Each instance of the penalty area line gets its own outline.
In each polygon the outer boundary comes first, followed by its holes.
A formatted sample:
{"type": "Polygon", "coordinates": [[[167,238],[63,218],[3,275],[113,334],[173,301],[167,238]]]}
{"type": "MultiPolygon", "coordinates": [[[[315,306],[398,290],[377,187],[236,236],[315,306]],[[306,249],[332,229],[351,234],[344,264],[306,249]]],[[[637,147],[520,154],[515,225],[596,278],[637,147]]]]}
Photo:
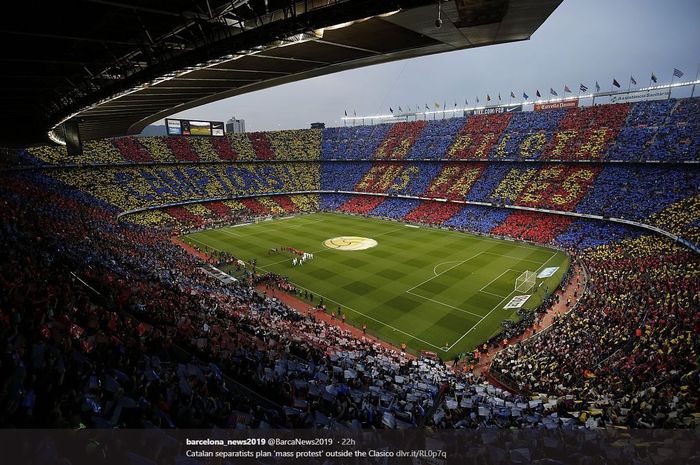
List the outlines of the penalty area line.
{"type": "MultiPolygon", "coordinates": [[[[343,303],[318,293],[318,292],[308,289],[295,283],[292,283],[297,287],[304,290],[308,291],[320,297],[329,302],[333,302],[357,314],[364,316],[364,317],[381,324],[385,326],[403,334],[411,338],[433,347],[435,349],[445,351],[444,347],[440,347],[435,345],[416,336],[404,331],[384,322],[364,313],[354,309],[348,306],[343,303]]],[[[381,339],[381,335],[377,337],[381,339]]]]}
{"type": "MultiPolygon", "coordinates": [[[[484,252],[480,252],[464,260],[458,262],[454,265],[448,268],[444,271],[435,275],[412,287],[404,292],[408,292],[413,290],[425,284],[457,267],[464,263],[473,259],[484,253],[484,252]]],[[[452,263],[450,262],[443,262],[436,265],[436,267],[441,264],[452,263]]],[[[433,271],[435,274],[435,267],[433,271]]]]}
{"type": "Polygon", "coordinates": [[[477,314],[460,308],[440,301],[415,293],[411,291],[406,291],[406,293],[432,302],[464,313],[472,316],[480,319],[483,315],[477,314]]]}
{"type": "MultiPolygon", "coordinates": [[[[509,297],[517,291],[514,290],[506,296],[490,311],[456,341],[444,351],[449,351],[480,324],[481,322],[489,316],[509,297]]],[[[546,264],[553,258],[556,256],[557,252],[556,250],[538,269],[538,272],[543,269],[546,264]]]]}
{"type": "MultiPolygon", "coordinates": [[[[485,292],[484,289],[485,289],[491,285],[492,283],[496,281],[504,275],[510,271],[516,271],[517,273],[517,270],[514,270],[509,268],[485,285],[480,289],[481,292],[485,292]]],[[[499,296],[502,297],[504,296],[499,296]]]]}

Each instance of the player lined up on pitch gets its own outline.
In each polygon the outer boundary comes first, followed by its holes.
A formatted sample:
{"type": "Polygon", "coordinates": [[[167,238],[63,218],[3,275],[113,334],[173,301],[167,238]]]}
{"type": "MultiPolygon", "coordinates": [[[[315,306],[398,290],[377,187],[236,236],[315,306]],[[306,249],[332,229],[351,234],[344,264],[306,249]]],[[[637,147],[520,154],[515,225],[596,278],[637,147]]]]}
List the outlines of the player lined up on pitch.
{"type": "Polygon", "coordinates": [[[295,266],[299,266],[303,265],[303,263],[314,258],[313,254],[304,252],[300,257],[296,257],[292,259],[292,265],[295,266]]]}

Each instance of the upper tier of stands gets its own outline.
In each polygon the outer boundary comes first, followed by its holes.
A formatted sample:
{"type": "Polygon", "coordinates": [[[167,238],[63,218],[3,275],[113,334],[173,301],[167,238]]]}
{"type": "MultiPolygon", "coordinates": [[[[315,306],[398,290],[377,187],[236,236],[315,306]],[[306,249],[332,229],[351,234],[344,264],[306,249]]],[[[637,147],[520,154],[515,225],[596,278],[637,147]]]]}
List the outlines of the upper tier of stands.
{"type": "Polygon", "coordinates": [[[287,130],[271,132],[256,132],[241,134],[228,134],[224,137],[134,137],[130,136],[110,139],[86,141],[83,145],[83,156],[69,158],[64,147],[52,146],[41,146],[28,148],[21,156],[20,161],[26,164],[37,165],[155,163],[241,161],[262,160],[316,160],[320,159],[321,131],[314,129],[306,130],[287,130]]]}
{"type": "Polygon", "coordinates": [[[480,115],[457,118],[428,120],[371,126],[338,127],[321,130],[310,129],[230,134],[220,138],[174,137],[129,137],[85,142],[83,156],[69,159],[63,147],[33,147],[22,154],[21,161],[26,164],[112,164],[119,163],[276,160],[378,159],[383,160],[412,159],[498,160],[641,161],[681,162],[700,161],[700,98],[652,101],[627,104],[612,104],[568,109],[480,115]]]}
{"type": "Polygon", "coordinates": [[[344,127],[325,129],[323,135],[322,159],[423,159],[510,160],[579,160],[666,161],[697,161],[699,157],[700,137],[698,130],[700,111],[700,98],[644,102],[629,104],[615,104],[536,112],[520,112],[470,116],[462,118],[440,119],[372,126],[344,127]]]}

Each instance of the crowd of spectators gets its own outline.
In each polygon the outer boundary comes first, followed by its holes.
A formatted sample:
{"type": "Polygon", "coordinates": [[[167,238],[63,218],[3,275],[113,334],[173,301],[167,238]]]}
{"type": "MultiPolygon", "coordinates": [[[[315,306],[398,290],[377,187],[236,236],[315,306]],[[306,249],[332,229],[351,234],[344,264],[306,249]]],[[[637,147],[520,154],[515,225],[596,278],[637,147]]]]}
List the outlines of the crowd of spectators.
{"type": "MultiPolygon", "coordinates": [[[[481,115],[437,121],[231,135],[224,138],[132,137],[86,142],[84,155],[69,161],[76,164],[143,164],[27,171],[1,175],[0,282],[0,342],[4,350],[0,366],[0,424],[17,426],[100,427],[355,427],[398,428],[429,425],[446,428],[621,426],[644,427],[692,427],[697,420],[699,387],[698,353],[700,269],[695,255],[663,238],[645,235],[631,226],[522,210],[377,196],[330,194],[264,196],[172,206],[115,219],[119,211],[193,200],[323,189],[403,194],[567,210],[648,222],[696,242],[700,241],[699,171],[693,166],[452,162],[298,162],[309,159],[534,159],[698,161],[698,98],[534,113],[481,115]],[[205,264],[171,243],[167,228],[202,228],[264,216],[320,209],[400,219],[574,248],[589,272],[589,289],[573,312],[559,319],[551,329],[499,353],[492,370],[524,395],[510,394],[469,373],[454,373],[439,361],[406,359],[402,354],[291,309],[241,283],[224,285],[206,273],[205,264]],[[296,163],[219,163],[219,161],[290,159],[296,163]],[[186,162],[192,164],[154,165],[150,162],[186,162]]],[[[66,164],[64,150],[37,146],[21,154],[35,164],[66,164]]]]}
{"type": "Polygon", "coordinates": [[[652,215],[649,220],[649,223],[671,233],[682,237],[695,244],[700,244],[700,194],[687,198],[673,204],[669,207],[652,215]]]}
{"type": "Polygon", "coordinates": [[[411,211],[418,207],[421,201],[413,199],[405,199],[393,197],[389,197],[372,210],[367,213],[370,216],[400,220],[404,218],[411,211]]]}
{"type": "MultiPolygon", "coordinates": [[[[321,166],[321,189],[326,190],[339,190],[353,192],[369,192],[441,198],[540,208],[558,211],[568,211],[623,219],[670,227],[669,231],[697,243],[697,225],[693,226],[700,218],[697,206],[697,187],[700,183],[700,171],[692,167],[632,165],[570,165],[551,163],[517,163],[499,164],[471,163],[415,162],[400,164],[354,162],[321,166]]],[[[557,229],[551,239],[562,231],[557,229]]]]}
{"type": "Polygon", "coordinates": [[[420,159],[425,160],[445,158],[448,149],[454,140],[457,134],[463,127],[465,123],[465,118],[459,117],[439,120],[438,119],[425,121],[425,124],[420,135],[413,144],[406,158],[409,159],[420,159]]]}
{"type": "Polygon", "coordinates": [[[567,110],[552,110],[537,112],[519,112],[513,113],[507,129],[489,158],[496,159],[517,159],[532,160],[540,158],[544,150],[547,141],[551,140],[558,125],[567,110]]]}
{"type": "Polygon", "coordinates": [[[636,165],[626,165],[622,166],[607,166],[601,170],[595,180],[577,205],[574,211],[612,217],[644,221],[654,214],[683,200],[697,196],[700,183],[700,170],[693,167],[681,167],[677,166],[659,167],[636,165]]]}
{"type": "Polygon", "coordinates": [[[611,104],[560,110],[507,113],[373,125],[350,126],[334,128],[256,132],[215,137],[176,136],[162,137],[127,137],[83,142],[84,154],[69,158],[64,147],[36,146],[22,152],[21,161],[41,165],[143,163],[150,162],[259,160],[400,159],[429,160],[454,158],[477,160],[536,160],[559,159],[563,160],[684,161],[697,161],[700,150],[700,132],[698,128],[700,113],[700,98],[649,101],[626,104],[611,104]]]}
{"type": "Polygon", "coordinates": [[[423,201],[417,207],[406,215],[404,219],[408,221],[417,222],[435,226],[439,226],[452,217],[459,211],[462,209],[462,205],[445,202],[423,201]]]}
{"type": "Polygon", "coordinates": [[[338,208],[338,211],[355,214],[367,214],[383,203],[387,198],[383,196],[374,196],[352,195],[349,199],[338,208]]]}
{"type": "Polygon", "coordinates": [[[583,218],[575,218],[563,232],[556,237],[555,243],[567,249],[582,250],[600,246],[630,238],[636,238],[642,233],[642,229],[627,225],[600,220],[583,218]]]}
{"type": "Polygon", "coordinates": [[[504,208],[496,208],[472,205],[465,206],[448,220],[444,222],[444,225],[452,228],[484,233],[488,233],[497,226],[502,223],[512,211],[504,208]]]}
{"type": "MultiPolygon", "coordinates": [[[[600,398],[586,397],[592,388],[577,390],[566,380],[556,382],[543,370],[541,382],[548,392],[533,398],[508,393],[469,373],[457,375],[438,361],[405,359],[402,354],[295,311],[272,299],[259,296],[243,283],[224,286],[201,271],[201,263],[170,243],[167,235],[131,223],[114,221],[115,208],[36,172],[9,175],[3,179],[2,278],[0,337],[6,350],[2,365],[2,424],[29,426],[238,427],[330,427],[337,426],[399,428],[424,425],[452,428],[487,426],[598,426],[614,424],[690,426],[688,414],[697,391],[697,375],[684,371],[696,348],[698,270],[689,253],[665,244],[661,254],[648,237],[634,245],[600,247],[585,255],[599,288],[583,301],[587,317],[599,314],[624,320],[612,325],[600,341],[597,323],[561,330],[566,335],[591,329],[581,353],[601,361],[627,334],[623,330],[638,324],[647,343],[589,370],[616,388],[623,397],[608,401],[612,407],[599,412],[600,398]],[[650,375],[654,370],[687,383],[673,402],[648,392],[650,375]],[[638,305],[646,305],[644,320],[624,321],[638,305]],[[642,399],[641,416],[626,401],[631,399],[642,399]],[[579,393],[582,397],[550,397],[561,392],[579,393]],[[242,394],[241,382],[258,394],[242,394]],[[613,299],[618,308],[606,307],[604,298],[613,299]],[[634,382],[619,381],[632,371],[634,382]],[[634,276],[631,264],[642,268],[634,276]],[[255,396],[266,396],[271,406],[255,396]]],[[[415,209],[417,221],[440,222],[461,212],[464,207],[448,203],[423,202],[415,209]]],[[[353,196],[363,212],[374,211],[386,201],[401,209],[398,199],[382,199],[370,209],[362,205],[371,197],[353,196]]],[[[542,349],[536,355],[562,357],[562,353],[542,349]]],[[[549,343],[553,349],[561,339],[552,336],[549,343]]],[[[672,382],[654,392],[669,392],[672,382]]]]}
{"type": "Polygon", "coordinates": [[[501,114],[484,115],[480,115],[468,117],[464,126],[455,138],[453,143],[448,150],[444,158],[457,159],[487,159],[499,140],[503,132],[506,128],[512,116],[512,113],[499,113],[501,114]]]}
{"type": "Polygon", "coordinates": [[[112,216],[78,192],[65,192],[50,179],[32,175],[3,183],[3,287],[0,337],[6,350],[2,366],[2,425],[72,427],[261,427],[268,426],[327,427],[340,424],[357,427],[382,427],[415,426],[426,420],[426,414],[438,401],[439,387],[452,376],[447,368],[436,361],[408,361],[401,354],[290,309],[274,299],[259,296],[243,284],[223,286],[200,272],[200,264],[156,232],[114,221],[112,216]],[[282,407],[264,408],[260,399],[240,395],[239,381],[282,407]]]}
{"type": "MultiPolygon", "coordinates": [[[[338,190],[465,200],[576,212],[650,223],[697,243],[700,214],[697,205],[697,187],[700,183],[700,172],[693,167],[630,165],[567,165],[552,163],[522,163],[492,164],[477,162],[421,162],[402,163],[364,162],[326,163],[309,162],[257,164],[241,163],[228,165],[204,162],[186,166],[169,165],[86,167],[46,170],[50,175],[122,210],[171,205],[186,201],[297,191],[338,190]]],[[[199,227],[216,222],[222,215],[209,211],[207,204],[195,203],[141,213],[136,216],[142,224],[199,227]]],[[[284,206],[274,199],[262,198],[237,201],[256,216],[277,215],[296,210],[286,197],[281,197],[284,206]]],[[[381,197],[370,200],[355,200],[343,210],[366,214],[382,203],[381,197]]],[[[507,224],[503,227],[516,237],[524,238],[516,229],[526,229],[527,219],[522,226],[507,224]]],[[[431,223],[450,220],[444,209],[431,216],[431,223]]],[[[564,230],[552,230],[551,240],[564,230]]],[[[312,203],[303,210],[312,210],[316,204],[312,203]]],[[[458,208],[449,207],[450,212],[457,213],[458,208]]],[[[402,207],[407,218],[411,211],[402,207]]],[[[532,232],[534,238],[540,233],[532,232]]]]}
{"type": "Polygon", "coordinates": [[[443,165],[441,171],[435,176],[430,178],[430,183],[423,195],[428,197],[443,198],[453,200],[464,200],[467,194],[475,183],[483,173],[486,168],[486,164],[473,164],[452,163],[443,165]]]}
{"type": "Polygon", "coordinates": [[[276,159],[283,160],[320,160],[321,134],[321,130],[315,129],[308,130],[287,130],[268,132],[266,133],[271,147],[274,151],[276,159]]]}
{"type": "Polygon", "coordinates": [[[368,125],[327,128],[323,130],[321,142],[321,160],[334,159],[352,160],[365,159],[365,160],[372,159],[375,152],[389,130],[391,125],[387,124],[381,124],[379,125],[368,125]]]}
{"type": "Polygon", "coordinates": [[[553,138],[549,140],[545,148],[542,158],[548,159],[571,160],[598,160],[605,157],[610,146],[614,141],[625,122],[630,108],[630,104],[611,104],[569,109],[560,121],[553,138]]]}
{"type": "Polygon", "coordinates": [[[251,163],[225,164],[200,163],[187,166],[165,165],[134,166],[124,167],[115,166],[95,168],[86,167],[47,171],[50,175],[69,185],[76,187],[124,210],[195,200],[202,200],[259,194],[317,190],[319,185],[319,164],[301,162],[286,164],[255,164],[251,163]]]}
{"type": "Polygon", "coordinates": [[[699,308],[700,267],[694,253],[675,245],[667,239],[654,236],[643,236],[587,250],[580,256],[588,268],[589,278],[588,291],[575,309],[547,332],[505,349],[494,360],[492,369],[503,374],[525,392],[545,392],[594,401],[603,409],[603,415],[608,423],[636,427],[683,427],[693,422],[693,413],[697,414],[700,377],[698,358],[700,319],[699,308]]]}
{"type": "Polygon", "coordinates": [[[512,237],[516,239],[548,244],[553,242],[556,237],[567,229],[572,220],[572,217],[529,211],[517,210],[512,213],[499,225],[491,230],[491,233],[496,235],[512,237]]]}
{"type": "Polygon", "coordinates": [[[629,113],[626,124],[622,128],[615,142],[609,152],[609,159],[629,161],[651,159],[656,159],[660,160],[666,158],[659,153],[654,156],[646,153],[657,134],[659,127],[663,125],[666,119],[676,103],[673,99],[660,101],[640,102],[633,105],[629,113]]]}
{"type": "Polygon", "coordinates": [[[694,98],[692,99],[685,99],[677,101],[675,109],[669,116],[665,124],[659,128],[653,143],[645,155],[647,159],[667,161],[697,161],[700,150],[700,131],[698,131],[700,123],[700,99],[694,98]]]}
{"type": "Polygon", "coordinates": [[[404,159],[423,130],[426,124],[426,121],[416,121],[412,122],[401,122],[393,124],[387,133],[382,142],[378,147],[373,155],[374,159],[404,159]]]}

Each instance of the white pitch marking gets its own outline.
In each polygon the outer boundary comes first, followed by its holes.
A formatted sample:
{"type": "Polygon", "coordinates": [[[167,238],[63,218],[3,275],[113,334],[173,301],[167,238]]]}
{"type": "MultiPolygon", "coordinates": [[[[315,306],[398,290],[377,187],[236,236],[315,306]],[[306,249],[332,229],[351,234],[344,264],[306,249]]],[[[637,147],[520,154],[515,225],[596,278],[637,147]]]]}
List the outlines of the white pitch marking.
{"type": "MultiPolygon", "coordinates": [[[[484,252],[480,252],[467,259],[457,262],[457,264],[451,267],[440,273],[439,273],[432,277],[410,288],[406,291],[405,292],[411,291],[416,288],[421,286],[426,283],[447,272],[468,261],[482,254],[484,252]]],[[[446,263],[448,262],[443,262],[446,263]]]]}
{"type": "Polygon", "coordinates": [[[192,237],[187,237],[187,239],[188,239],[206,247],[217,251],[221,251],[221,250],[214,247],[209,244],[196,239],[192,237]]]}
{"type": "Polygon", "coordinates": [[[508,269],[495,278],[487,284],[480,289],[480,291],[482,291],[489,286],[494,282],[504,275],[510,271],[518,271],[508,268],[508,269]]]}
{"type": "MultiPolygon", "coordinates": [[[[465,333],[456,341],[452,345],[448,347],[446,351],[450,350],[475,328],[494,311],[509,297],[517,291],[513,290],[512,292],[505,297],[490,311],[465,333]]],[[[537,271],[540,271],[550,260],[556,256],[557,252],[556,250],[540,267],[537,271]]]]}
{"type": "Polygon", "coordinates": [[[486,291],[480,290],[479,292],[487,294],[495,297],[504,298],[504,296],[493,293],[486,291]]]}
{"type": "Polygon", "coordinates": [[[524,258],[522,258],[514,256],[505,255],[494,253],[495,252],[486,251],[485,254],[495,255],[500,257],[514,259],[514,260],[525,261],[539,264],[540,262],[536,260],[532,260],[524,258]]]}
{"type": "Polygon", "coordinates": [[[436,271],[439,266],[452,263],[456,263],[460,262],[456,260],[454,261],[448,261],[439,263],[433,267],[433,273],[437,278],[438,274],[437,271],[436,271]]]}
{"type": "Polygon", "coordinates": [[[327,301],[332,302],[339,304],[343,307],[353,312],[363,316],[369,319],[384,325],[389,328],[406,335],[413,339],[417,340],[434,348],[440,350],[444,350],[444,349],[409,333],[404,331],[397,328],[362,312],[356,310],[344,304],[343,303],[327,297],[309,289],[303,287],[295,283],[295,287],[306,290],[315,294],[327,301]]]}
{"type": "Polygon", "coordinates": [[[432,299],[410,291],[405,291],[414,296],[433,302],[437,304],[445,306],[459,311],[468,314],[477,318],[480,318],[484,315],[477,314],[451,305],[443,302],[432,299]]]}

